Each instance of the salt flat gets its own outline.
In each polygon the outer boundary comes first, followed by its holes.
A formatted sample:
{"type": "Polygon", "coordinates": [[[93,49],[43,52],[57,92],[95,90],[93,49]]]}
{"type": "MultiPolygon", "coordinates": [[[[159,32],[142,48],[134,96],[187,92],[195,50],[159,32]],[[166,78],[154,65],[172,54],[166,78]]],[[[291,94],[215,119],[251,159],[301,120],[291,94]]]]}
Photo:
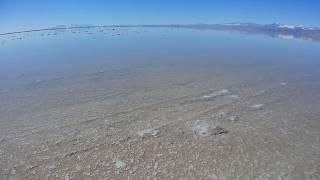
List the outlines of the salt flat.
{"type": "Polygon", "coordinates": [[[0,53],[4,60],[1,61],[0,114],[0,179],[185,179],[320,179],[320,81],[318,43],[273,39],[256,35],[246,35],[236,33],[167,28],[92,29],[86,30],[59,32],[55,35],[46,36],[35,33],[26,34],[22,40],[10,40],[7,36],[2,38],[6,43],[1,46],[0,53]],[[22,65],[14,66],[14,62],[22,65]]]}

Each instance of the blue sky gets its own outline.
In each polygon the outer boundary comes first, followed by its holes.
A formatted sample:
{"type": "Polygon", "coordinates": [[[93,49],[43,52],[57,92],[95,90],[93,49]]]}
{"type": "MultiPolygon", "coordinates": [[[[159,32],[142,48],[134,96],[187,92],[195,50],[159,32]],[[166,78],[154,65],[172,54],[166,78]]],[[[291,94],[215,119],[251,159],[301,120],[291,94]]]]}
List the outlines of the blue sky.
{"type": "Polygon", "coordinates": [[[29,29],[49,27],[64,24],[94,24],[99,25],[122,24],[179,24],[202,23],[250,22],[257,23],[270,23],[277,22],[282,23],[312,26],[320,26],[320,0],[85,0],[0,0],[0,32],[4,32],[29,29]]]}

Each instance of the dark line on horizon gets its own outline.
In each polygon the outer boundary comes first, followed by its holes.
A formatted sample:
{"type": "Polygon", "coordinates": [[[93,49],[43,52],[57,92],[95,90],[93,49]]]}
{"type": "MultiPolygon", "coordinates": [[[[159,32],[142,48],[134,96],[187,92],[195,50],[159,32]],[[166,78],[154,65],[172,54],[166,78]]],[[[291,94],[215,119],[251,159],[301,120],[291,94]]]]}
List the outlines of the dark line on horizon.
{"type": "Polygon", "coordinates": [[[19,34],[24,33],[33,32],[46,31],[61,30],[74,29],[78,29],[83,28],[81,29],[90,28],[107,27],[114,27],[112,28],[121,27],[166,27],[181,26],[185,26],[183,25],[92,25],[88,26],[84,26],[66,27],[57,27],[49,28],[35,29],[19,31],[10,32],[4,33],[0,33],[0,36],[3,35],[19,34]]]}

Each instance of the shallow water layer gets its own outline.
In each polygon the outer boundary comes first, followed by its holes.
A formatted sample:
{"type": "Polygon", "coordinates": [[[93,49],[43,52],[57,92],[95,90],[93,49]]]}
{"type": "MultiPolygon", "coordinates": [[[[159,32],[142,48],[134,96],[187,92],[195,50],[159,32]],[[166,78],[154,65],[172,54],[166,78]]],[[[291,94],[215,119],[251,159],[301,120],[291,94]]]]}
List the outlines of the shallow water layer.
{"type": "Polygon", "coordinates": [[[184,178],[191,179],[320,179],[320,80],[320,43],[307,41],[279,39],[233,32],[171,28],[95,28],[37,32],[0,36],[0,174],[2,179],[11,178],[31,179],[44,178],[85,178],[120,178],[129,177],[135,179],[147,178],[170,179],[184,178]]]}

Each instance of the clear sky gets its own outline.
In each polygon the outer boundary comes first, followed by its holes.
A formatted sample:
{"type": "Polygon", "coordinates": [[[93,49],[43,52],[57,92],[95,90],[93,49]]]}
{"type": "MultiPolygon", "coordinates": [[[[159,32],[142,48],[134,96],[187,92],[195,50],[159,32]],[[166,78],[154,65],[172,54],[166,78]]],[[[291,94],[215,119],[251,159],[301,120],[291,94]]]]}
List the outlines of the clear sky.
{"type": "Polygon", "coordinates": [[[66,24],[87,24],[100,25],[123,24],[180,24],[203,23],[251,22],[256,23],[272,23],[276,22],[290,24],[313,26],[320,26],[320,0],[0,0],[0,32],[4,32],[49,27],[66,24]]]}

